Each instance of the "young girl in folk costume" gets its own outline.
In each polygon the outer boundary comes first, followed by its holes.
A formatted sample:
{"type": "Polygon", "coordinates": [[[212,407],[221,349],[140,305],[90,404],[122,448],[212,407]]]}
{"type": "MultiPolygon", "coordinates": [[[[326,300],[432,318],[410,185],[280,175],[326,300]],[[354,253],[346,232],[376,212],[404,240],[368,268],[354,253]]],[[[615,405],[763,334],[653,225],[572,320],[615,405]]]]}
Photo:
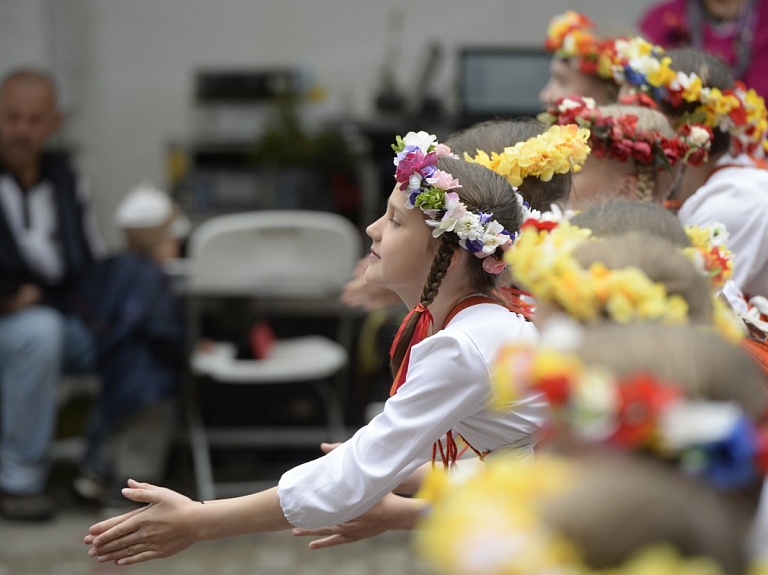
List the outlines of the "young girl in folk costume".
{"type": "Polygon", "coordinates": [[[768,467],[764,420],[768,401],[761,373],[739,347],[723,346],[718,335],[690,327],[603,324],[597,327],[543,336],[553,344],[535,348],[512,344],[502,349],[496,368],[495,386],[500,402],[534,390],[546,393],[555,411],[548,441],[532,466],[499,466],[491,461],[484,472],[458,486],[443,476],[426,480],[436,504],[419,529],[417,544],[422,553],[446,574],[472,572],[484,575],[515,573],[590,573],[610,567],[612,573],[742,574],[746,569],[745,542],[756,511],[759,488],[768,467]],[[557,453],[555,462],[547,456],[557,453]]]}
{"type": "Polygon", "coordinates": [[[614,103],[617,99],[620,87],[613,78],[610,68],[613,56],[613,39],[601,39],[595,34],[594,25],[590,19],[583,15],[574,11],[568,11],[551,19],[548,29],[544,47],[553,53],[550,65],[550,79],[539,94],[540,101],[545,104],[550,104],[561,98],[575,95],[592,98],[600,105],[614,103]]]}
{"type": "Polygon", "coordinates": [[[685,167],[671,198],[672,204],[683,224],[706,226],[718,221],[725,225],[730,235],[729,246],[735,255],[733,280],[737,287],[749,297],[768,295],[768,237],[768,174],[764,160],[768,131],[768,119],[763,99],[754,92],[734,82],[727,68],[720,60],[706,53],[691,49],[671,50],[667,52],[640,39],[617,45],[617,75],[633,88],[652,96],[675,124],[692,119],[704,122],[712,128],[714,135],[708,159],[700,165],[685,167]]]}
{"type": "Polygon", "coordinates": [[[574,124],[590,130],[589,144],[592,151],[582,170],[574,176],[568,207],[575,209],[583,208],[591,203],[617,197],[659,203],[667,199],[684,163],[699,164],[704,160],[712,135],[708,127],[688,124],[677,134],[671,127],[666,117],[660,112],[644,107],[620,104],[607,106],[596,106],[592,100],[578,97],[568,97],[555,102],[538,118],[547,123],[562,125],[574,124]]]}
{"type": "Polygon", "coordinates": [[[389,199],[386,214],[366,229],[373,241],[367,281],[393,289],[411,310],[402,325],[392,348],[393,392],[382,413],[343,444],[325,456],[286,472],[276,488],[241,498],[200,503],[166,489],[130,482],[126,497],[151,504],[141,510],[94,525],[84,542],[93,546],[89,553],[100,560],[129,564],[171,555],[200,540],[285,529],[294,526],[309,528],[337,524],[362,514],[385,497],[395,505],[420,507],[420,502],[390,494],[416,469],[428,460],[442,459],[445,465],[452,465],[457,457],[456,439],[460,437],[481,455],[515,447],[522,455],[531,451],[547,405],[534,395],[498,411],[488,409],[491,399],[489,368],[502,342],[511,340],[534,341],[537,336],[533,325],[488,296],[501,269],[501,253],[510,246],[523,217],[518,200],[506,180],[486,169],[451,157],[450,149],[435,142],[434,137],[422,132],[398,138],[396,184],[389,199]]]}

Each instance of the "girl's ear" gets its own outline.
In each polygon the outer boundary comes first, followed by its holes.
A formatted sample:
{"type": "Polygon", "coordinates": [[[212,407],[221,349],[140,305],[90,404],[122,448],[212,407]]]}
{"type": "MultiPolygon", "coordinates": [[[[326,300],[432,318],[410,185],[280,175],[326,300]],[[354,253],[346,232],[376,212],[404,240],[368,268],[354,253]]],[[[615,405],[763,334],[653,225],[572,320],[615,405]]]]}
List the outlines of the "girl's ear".
{"type": "Polygon", "coordinates": [[[637,174],[625,174],[620,177],[618,181],[618,187],[619,197],[623,198],[634,199],[636,196],[638,184],[638,179],[637,174]]]}

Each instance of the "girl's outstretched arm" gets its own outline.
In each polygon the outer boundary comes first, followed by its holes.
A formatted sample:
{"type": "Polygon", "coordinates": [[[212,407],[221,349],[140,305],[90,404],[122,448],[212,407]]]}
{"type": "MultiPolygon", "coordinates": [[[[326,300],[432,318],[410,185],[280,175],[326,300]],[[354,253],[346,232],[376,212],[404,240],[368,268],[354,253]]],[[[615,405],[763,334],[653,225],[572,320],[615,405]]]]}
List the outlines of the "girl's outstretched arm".
{"type": "Polygon", "coordinates": [[[91,527],[85,539],[86,544],[93,545],[88,554],[101,562],[114,561],[119,565],[128,565],[158,558],[169,557],[200,541],[248,534],[281,530],[292,527],[285,518],[280,506],[276,488],[243,497],[201,503],[168,489],[129,480],[129,488],[124,490],[124,495],[131,500],[149,504],[142,509],[101,522],[91,527]]]}
{"type": "Polygon", "coordinates": [[[375,536],[389,530],[412,530],[426,507],[426,501],[422,499],[413,499],[401,497],[390,493],[368,511],[359,517],[336,526],[313,529],[307,529],[293,528],[293,536],[313,536],[322,538],[309,543],[309,549],[320,549],[357,541],[375,536]]]}

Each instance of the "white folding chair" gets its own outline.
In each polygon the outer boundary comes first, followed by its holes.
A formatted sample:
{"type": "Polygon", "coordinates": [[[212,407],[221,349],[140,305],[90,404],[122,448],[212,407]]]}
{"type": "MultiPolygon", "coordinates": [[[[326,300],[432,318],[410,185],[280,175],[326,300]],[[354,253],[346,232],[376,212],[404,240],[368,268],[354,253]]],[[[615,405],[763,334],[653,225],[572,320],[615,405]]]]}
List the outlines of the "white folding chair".
{"type": "MultiPolygon", "coordinates": [[[[321,441],[343,441],[347,436],[337,390],[330,379],[344,373],[348,363],[348,349],[337,341],[321,335],[309,335],[276,341],[268,358],[259,360],[237,359],[235,344],[219,342],[206,351],[194,349],[191,353],[190,368],[192,385],[187,396],[188,425],[199,498],[211,499],[217,496],[209,450],[214,445],[236,446],[317,444],[321,441]],[[259,428],[205,428],[193,385],[202,375],[220,383],[241,385],[311,382],[324,404],[327,424],[323,429],[259,428]]],[[[207,297],[252,297],[264,302],[271,309],[279,305],[294,309],[300,305],[306,310],[323,301],[336,303],[342,286],[350,278],[360,252],[361,242],[356,228],[344,217],[329,212],[277,210],[235,214],[216,217],[201,224],[192,234],[189,244],[190,267],[187,283],[190,335],[193,343],[197,340],[202,300],[207,297]]]]}

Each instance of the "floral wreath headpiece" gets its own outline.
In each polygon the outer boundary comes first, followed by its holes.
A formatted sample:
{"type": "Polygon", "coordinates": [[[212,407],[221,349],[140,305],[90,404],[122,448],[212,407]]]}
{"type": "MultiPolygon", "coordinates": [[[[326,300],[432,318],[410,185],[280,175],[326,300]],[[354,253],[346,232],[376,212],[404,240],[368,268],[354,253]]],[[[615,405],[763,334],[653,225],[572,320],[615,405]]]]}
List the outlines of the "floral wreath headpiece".
{"type": "Polygon", "coordinates": [[[729,235],[723,223],[713,223],[712,225],[703,227],[695,226],[685,226],[686,233],[693,246],[682,250],[710,280],[712,288],[716,290],[721,289],[726,281],[732,277],[733,271],[733,253],[726,247],[729,235]]]}
{"type": "Polygon", "coordinates": [[[569,433],[587,442],[612,444],[629,449],[649,449],[665,458],[675,458],[684,471],[707,481],[717,488],[725,490],[744,487],[768,474],[768,429],[757,426],[735,401],[714,401],[691,397],[679,385],[664,381],[651,372],[638,372],[620,377],[604,366],[586,365],[575,355],[561,350],[517,344],[502,348],[496,362],[493,383],[496,403],[501,406],[537,391],[543,393],[553,409],[557,421],[565,426],[569,433]]]}
{"type": "Polygon", "coordinates": [[[546,522],[541,513],[543,503],[567,492],[576,483],[582,470],[568,461],[546,453],[530,461],[499,459],[489,461],[471,475],[461,474],[432,473],[427,475],[419,496],[430,504],[429,511],[421,520],[414,536],[415,547],[420,556],[445,575],[550,575],[554,574],[591,575],[636,575],[643,574],[666,575],[725,575],[718,563],[709,557],[686,557],[668,545],[657,544],[640,549],[619,566],[604,570],[593,570],[584,564],[583,554],[569,537],[546,522]]]}
{"type": "Polygon", "coordinates": [[[557,57],[575,62],[580,72],[591,75],[595,75],[608,80],[613,79],[611,65],[614,59],[613,48],[614,40],[601,41],[592,32],[594,25],[592,21],[584,15],[574,11],[567,11],[562,14],[554,17],[549,24],[544,45],[545,49],[554,53],[557,57]]]}
{"type": "MultiPolygon", "coordinates": [[[[397,153],[394,162],[396,168],[395,179],[400,184],[399,189],[407,196],[405,207],[409,209],[418,208],[428,216],[427,225],[433,228],[432,236],[437,238],[447,231],[456,234],[459,239],[459,245],[477,257],[483,259],[483,268],[487,273],[498,274],[507,266],[504,262],[492,257],[498,250],[505,251],[511,246],[518,233],[505,230],[502,224],[492,219],[493,213],[473,212],[459,199],[458,193],[451,191],[461,187],[460,182],[450,174],[438,169],[436,165],[439,157],[459,158],[446,146],[438,143],[434,135],[421,131],[417,133],[410,132],[402,139],[399,135],[392,147],[397,153]]],[[[522,197],[517,193],[519,203],[524,207],[522,197]]]]}
{"type": "Polygon", "coordinates": [[[465,151],[464,160],[482,165],[504,176],[512,186],[520,186],[526,177],[536,177],[546,182],[551,180],[554,175],[580,171],[590,152],[590,148],[587,144],[590,132],[573,124],[566,126],[552,126],[545,132],[509,147],[506,147],[502,153],[492,152],[490,156],[484,151],[478,150],[473,158],[465,151]]]}
{"type": "Polygon", "coordinates": [[[704,87],[701,77],[694,73],[675,72],[671,67],[671,59],[665,55],[662,47],[653,45],[640,37],[627,40],[616,40],[615,45],[614,62],[612,67],[614,79],[621,84],[627,84],[648,94],[657,102],[666,102],[675,107],[688,103],[699,103],[694,112],[684,115],[683,121],[702,123],[730,134],[732,138],[732,154],[746,153],[762,158],[768,150],[768,116],[763,98],[753,89],[747,89],[743,83],[736,81],[734,89],[721,89],[704,87]]]}
{"type": "Polygon", "coordinates": [[[571,96],[560,99],[548,107],[546,111],[538,116],[539,120],[547,124],[566,125],[575,124],[590,131],[589,143],[594,156],[600,158],[613,158],[624,162],[630,157],[639,163],[651,165],[660,170],[667,170],[680,161],[693,165],[700,165],[707,157],[712,138],[712,131],[707,125],[685,124],[678,129],[676,138],[665,138],[659,132],[638,130],[637,125],[639,118],[632,113],[616,118],[602,114],[596,106],[594,99],[571,96]]]}
{"type": "Polygon", "coordinates": [[[617,323],[629,323],[638,321],[659,320],[671,324],[687,324],[688,305],[684,298],[676,294],[669,295],[663,285],[652,281],[638,268],[609,269],[600,262],[595,262],[585,269],[572,255],[576,248],[592,239],[590,230],[576,227],[564,220],[549,230],[536,225],[524,226],[514,248],[505,254],[505,258],[519,284],[541,302],[555,302],[562,306],[570,316],[582,321],[594,320],[604,312],[617,323]]]}

